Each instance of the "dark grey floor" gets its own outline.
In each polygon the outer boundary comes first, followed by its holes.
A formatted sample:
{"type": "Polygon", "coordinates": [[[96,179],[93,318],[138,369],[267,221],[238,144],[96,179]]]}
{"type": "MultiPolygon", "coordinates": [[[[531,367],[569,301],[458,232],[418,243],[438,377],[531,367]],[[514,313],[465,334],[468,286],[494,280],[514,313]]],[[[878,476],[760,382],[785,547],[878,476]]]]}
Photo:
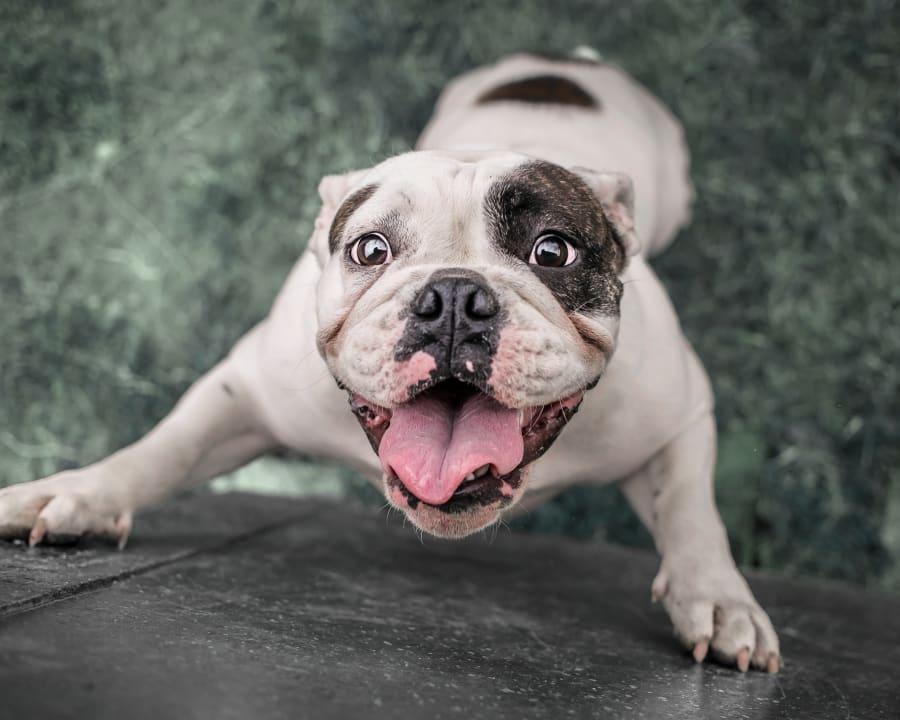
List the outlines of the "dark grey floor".
{"type": "Polygon", "coordinates": [[[840,586],[754,576],[751,583],[781,633],[787,667],[777,676],[740,673],[714,665],[695,666],[671,638],[667,617],[648,600],[656,560],[650,555],[610,546],[507,533],[454,543],[425,539],[365,508],[255,497],[199,495],[141,517],[129,548],[122,554],[105,547],[32,550],[0,543],[0,717],[5,718],[482,718],[632,717],[639,718],[895,718],[900,717],[900,598],[840,586]]]}

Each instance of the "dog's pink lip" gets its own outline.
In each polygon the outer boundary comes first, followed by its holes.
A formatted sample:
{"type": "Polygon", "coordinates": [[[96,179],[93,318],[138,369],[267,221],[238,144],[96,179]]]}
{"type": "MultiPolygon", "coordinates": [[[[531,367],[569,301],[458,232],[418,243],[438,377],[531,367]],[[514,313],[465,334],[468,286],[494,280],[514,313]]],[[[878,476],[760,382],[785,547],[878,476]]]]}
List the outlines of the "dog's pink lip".
{"type": "Polygon", "coordinates": [[[539,405],[527,407],[522,410],[521,425],[526,434],[532,431],[544,418],[551,417],[567,412],[572,413],[576,412],[583,398],[584,394],[584,390],[579,390],[561,399],[545,405],[539,405]]]}
{"type": "Polygon", "coordinates": [[[495,507],[498,511],[509,504],[513,499],[515,491],[512,487],[512,482],[519,483],[518,477],[522,470],[521,465],[502,477],[498,473],[496,467],[492,466],[490,471],[482,477],[469,481],[464,481],[447,501],[441,504],[435,504],[424,501],[411,492],[393,471],[385,475],[384,481],[388,489],[396,488],[405,499],[408,510],[414,512],[421,506],[445,511],[450,513],[459,512],[458,507],[462,504],[469,509],[495,507]]]}
{"type": "Polygon", "coordinates": [[[392,412],[390,409],[379,405],[367,399],[359,393],[351,392],[351,406],[355,412],[364,410],[367,415],[367,422],[374,426],[389,422],[391,418],[392,412]]]}

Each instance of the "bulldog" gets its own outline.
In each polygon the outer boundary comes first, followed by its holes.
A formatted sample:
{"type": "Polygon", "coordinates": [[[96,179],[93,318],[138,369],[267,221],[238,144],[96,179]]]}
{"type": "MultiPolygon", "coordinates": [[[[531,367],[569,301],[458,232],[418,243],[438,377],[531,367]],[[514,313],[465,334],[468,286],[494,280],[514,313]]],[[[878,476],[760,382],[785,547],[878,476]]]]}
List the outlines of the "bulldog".
{"type": "Polygon", "coordinates": [[[710,655],[745,672],[750,666],[775,673],[781,666],[778,636],[733,561],[713,492],[716,439],[711,386],[646,258],[665,247],[688,219],[692,192],[682,128],[662,104],[621,70],[596,62],[517,56],[461,76],[446,88],[415,150],[361,171],[323,178],[318,188],[322,205],[306,249],[289,275],[268,316],[239,341],[226,358],[194,384],[167,417],[138,442],[91,465],[0,490],[0,535],[50,543],[86,533],[113,535],[123,547],[135,512],[181,488],[226,473],[277,447],[349,464],[369,477],[415,526],[438,537],[459,538],[490,526],[513,511],[531,508],[573,484],[617,482],[654,538],[662,563],[652,585],[652,598],[664,604],[677,635],[699,663],[710,655]]]}

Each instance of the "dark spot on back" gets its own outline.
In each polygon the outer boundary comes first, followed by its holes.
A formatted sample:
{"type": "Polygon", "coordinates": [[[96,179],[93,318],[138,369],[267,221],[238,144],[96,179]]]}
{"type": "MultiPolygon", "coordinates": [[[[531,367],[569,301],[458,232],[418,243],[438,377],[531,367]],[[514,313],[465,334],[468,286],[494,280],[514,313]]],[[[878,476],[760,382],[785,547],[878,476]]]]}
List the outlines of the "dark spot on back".
{"type": "Polygon", "coordinates": [[[570,312],[595,313],[611,316],[618,316],[622,287],[618,275],[624,265],[624,251],[613,227],[604,214],[598,198],[578,175],[554,164],[542,161],[534,161],[524,165],[492,186],[485,197],[485,210],[491,239],[503,252],[527,264],[534,241],[545,232],[554,231],[568,238],[578,250],[579,259],[568,267],[548,268],[532,265],[528,266],[552,292],[563,307],[570,312]]]}
{"type": "Polygon", "coordinates": [[[233,398],[234,396],[234,392],[230,385],[227,382],[223,382],[221,386],[223,391],[230,397],[233,398]]]}
{"type": "Polygon", "coordinates": [[[370,184],[356,191],[341,204],[336,213],[329,232],[329,250],[333,253],[337,247],[344,230],[346,224],[352,214],[366,201],[371,197],[378,188],[378,184],[370,184]]]}
{"type": "Polygon", "coordinates": [[[499,86],[487,91],[478,98],[477,104],[506,101],[522,102],[536,104],[554,104],[599,109],[601,103],[577,83],[564,77],[555,75],[540,75],[513,81],[499,86]]]}

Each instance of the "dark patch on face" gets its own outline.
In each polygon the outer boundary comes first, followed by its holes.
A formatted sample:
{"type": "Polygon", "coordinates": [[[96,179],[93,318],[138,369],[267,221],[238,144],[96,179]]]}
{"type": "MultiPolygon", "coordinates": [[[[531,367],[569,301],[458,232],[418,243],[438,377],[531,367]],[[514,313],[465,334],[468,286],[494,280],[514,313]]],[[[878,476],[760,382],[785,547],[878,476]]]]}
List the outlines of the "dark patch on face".
{"type": "Polygon", "coordinates": [[[221,386],[223,391],[230,397],[233,398],[234,396],[234,391],[227,382],[223,382],[221,386]]]}
{"type": "Polygon", "coordinates": [[[570,79],[557,75],[548,74],[520,79],[492,88],[481,95],[475,103],[480,105],[495,102],[510,101],[537,104],[551,104],[596,109],[600,108],[599,101],[578,84],[570,79]]]}
{"type": "Polygon", "coordinates": [[[378,184],[370,184],[360,189],[355,192],[343,202],[336,212],[329,231],[329,250],[333,253],[336,249],[339,243],[345,227],[351,215],[366,201],[371,197],[378,188],[378,184]]]}
{"type": "Polygon", "coordinates": [[[555,268],[528,265],[550,290],[567,311],[585,314],[595,313],[617,317],[623,288],[618,276],[624,265],[625,257],[623,245],[593,192],[579,176],[557,165],[542,161],[535,161],[524,165],[492,186],[486,195],[485,206],[489,231],[496,245],[511,256],[527,263],[535,241],[545,232],[553,232],[569,240],[578,252],[578,258],[571,265],[555,268]]]}
{"type": "Polygon", "coordinates": [[[435,359],[435,367],[427,378],[408,388],[408,398],[412,397],[444,380],[456,379],[488,392],[492,361],[499,344],[500,332],[506,320],[506,313],[499,305],[486,278],[479,273],[463,268],[446,268],[434,272],[428,279],[411,305],[403,311],[402,318],[406,321],[403,334],[395,346],[394,359],[398,362],[405,362],[418,352],[426,352],[435,359]],[[438,288],[443,303],[448,304],[452,299],[456,304],[452,307],[444,307],[445,312],[436,317],[422,316],[422,307],[431,288],[438,288]],[[485,309],[482,316],[473,316],[465,309],[473,302],[485,309]]]}

